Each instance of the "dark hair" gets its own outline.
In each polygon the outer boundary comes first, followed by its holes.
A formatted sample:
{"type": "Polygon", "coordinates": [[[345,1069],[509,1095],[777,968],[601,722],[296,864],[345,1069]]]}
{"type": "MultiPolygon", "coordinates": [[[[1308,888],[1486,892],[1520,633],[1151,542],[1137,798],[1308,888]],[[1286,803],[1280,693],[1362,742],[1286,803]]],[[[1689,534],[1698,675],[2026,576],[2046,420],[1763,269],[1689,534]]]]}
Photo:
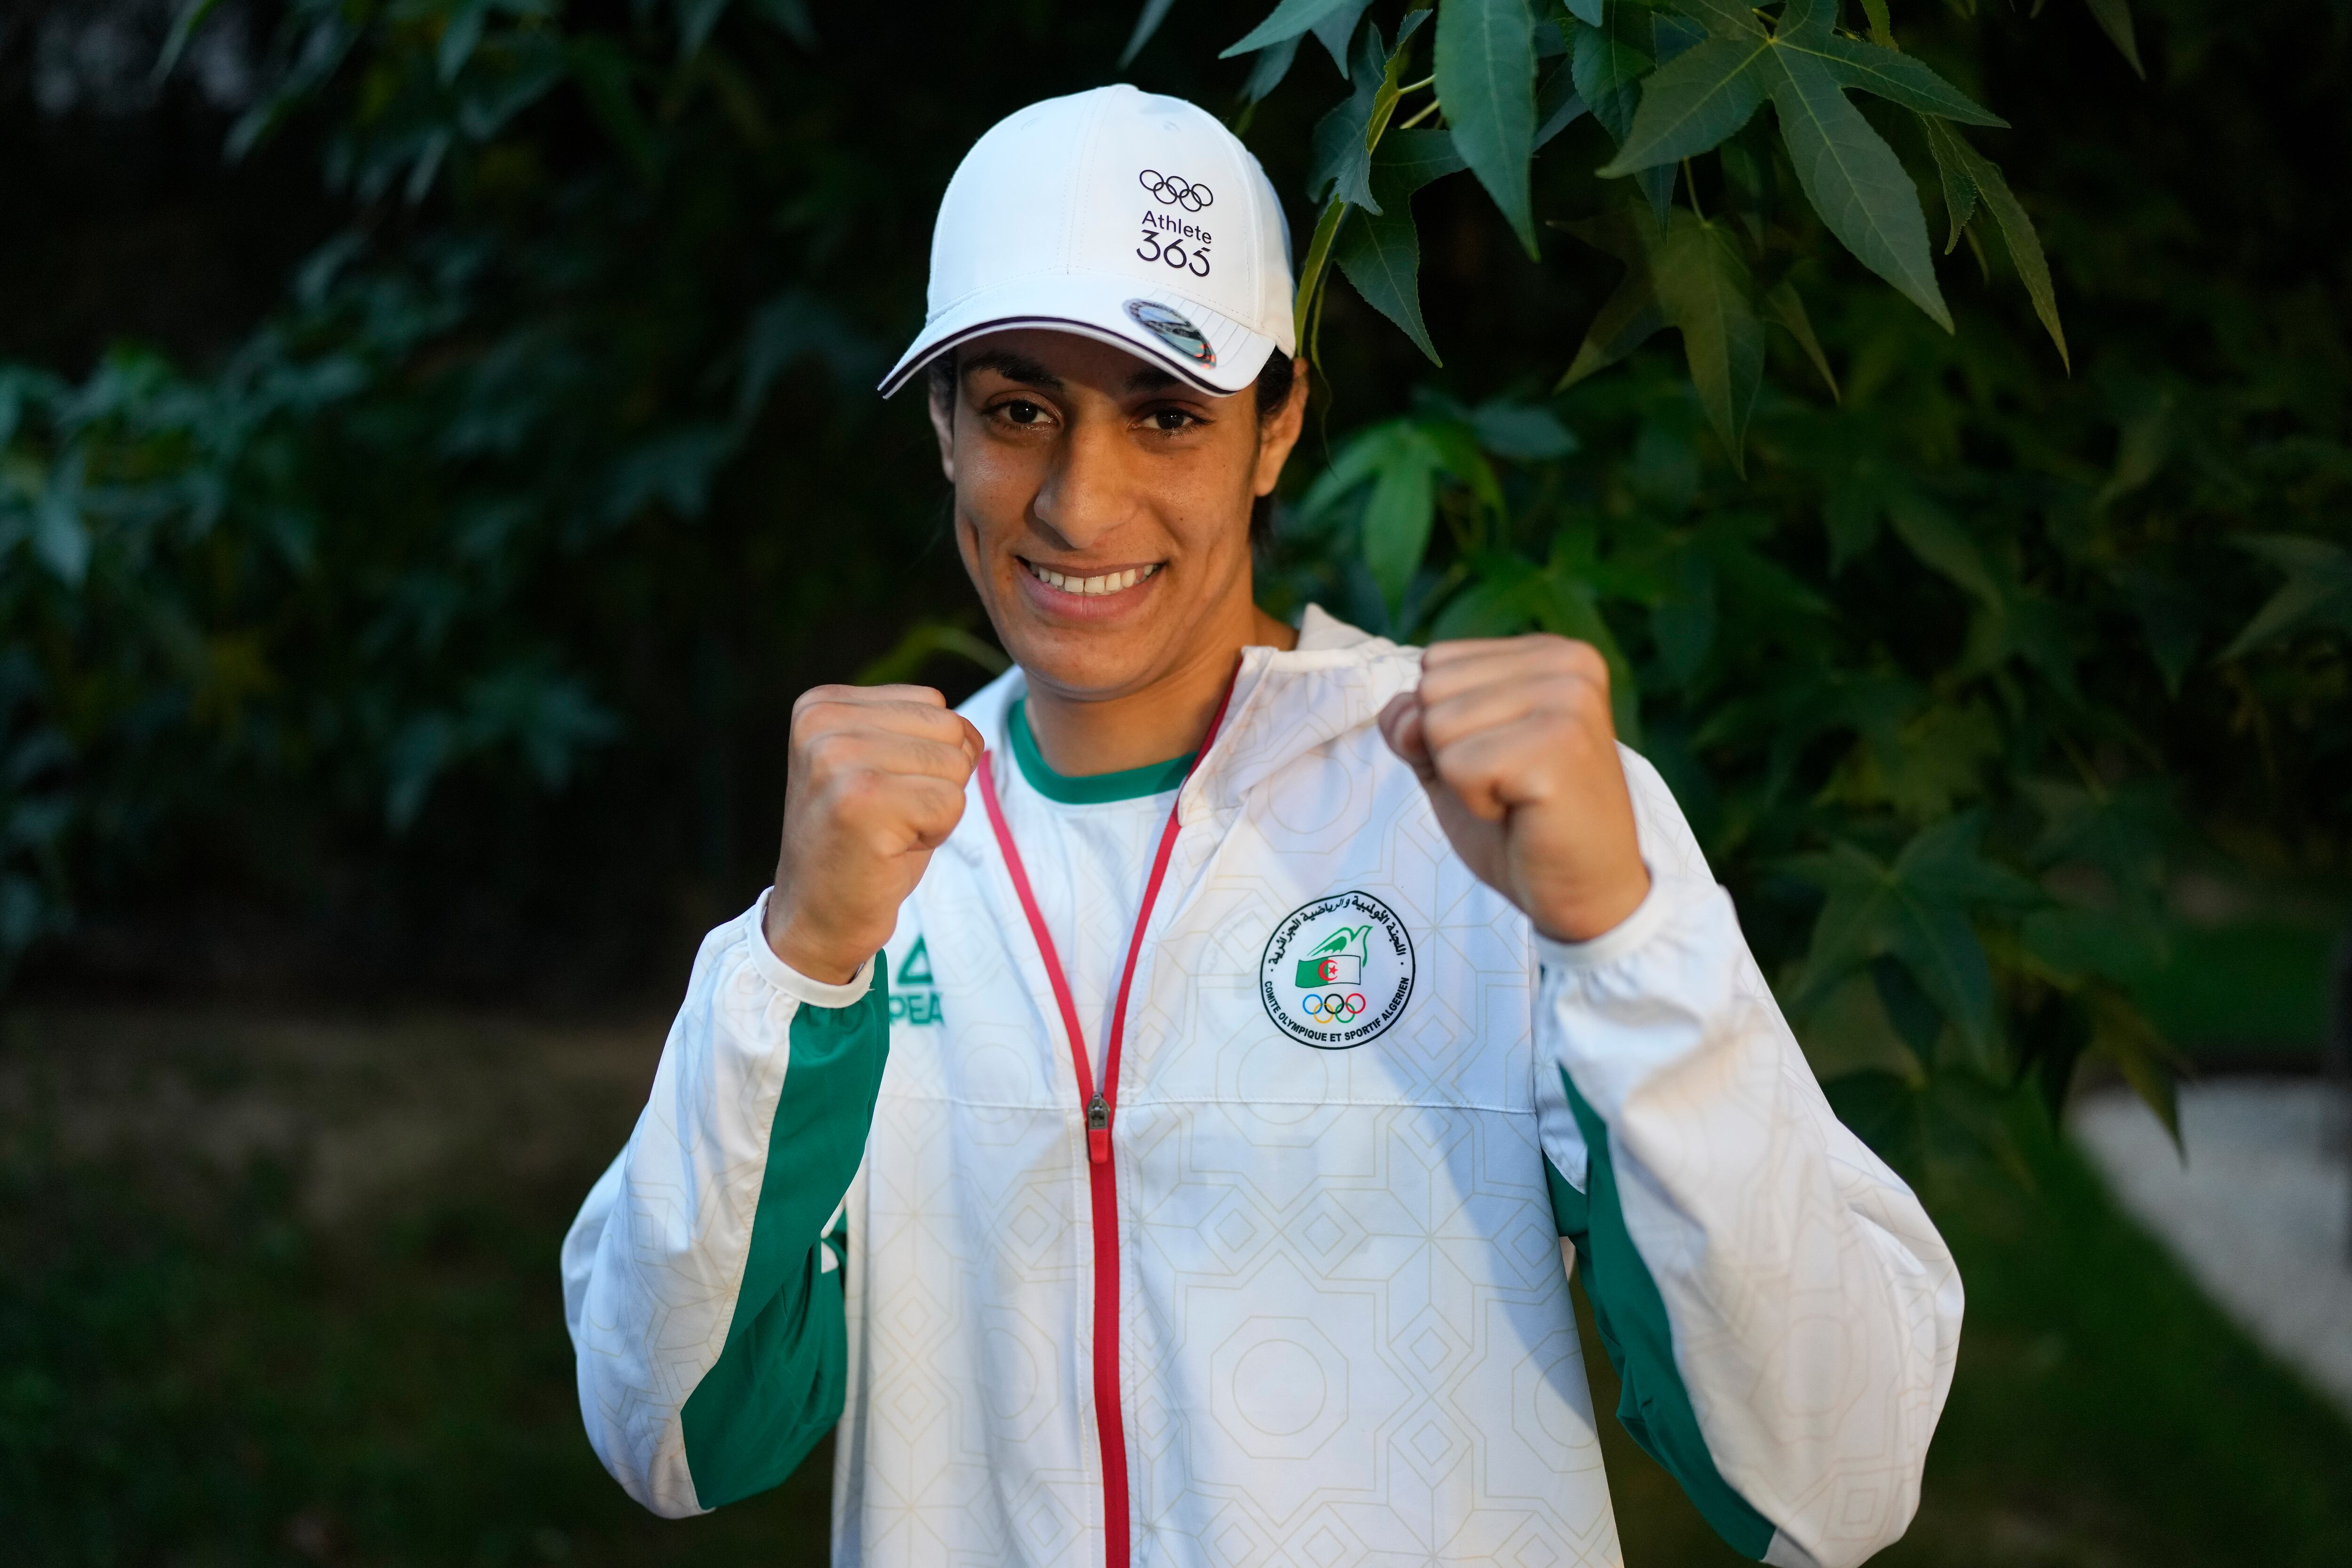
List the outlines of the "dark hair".
{"type": "MultiPolygon", "coordinates": [[[[1255,384],[1255,405],[1261,426],[1287,403],[1295,383],[1296,361],[1277,345],[1272,350],[1255,384]]],[[[1275,499],[1271,493],[1253,500],[1249,528],[1250,542],[1254,549],[1264,549],[1270,542],[1273,530],[1275,499]]]]}
{"type": "MultiPolygon", "coordinates": [[[[1296,375],[1295,360],[1277,346],[1273,350],[1253,385],[1255,415],[1261,426],[1283,407],[1290,396],[1296,375]]],[[[950,348],[929,362],[926,370],[928,395],[935,405],[951,404],[959,385],[959,360],[956,351],[950,348]]],[[[1272,533],[1274,502],[1271,495],[1254,499],[1248,533],[1253,548],[1263,548],[1272,533]]]]}

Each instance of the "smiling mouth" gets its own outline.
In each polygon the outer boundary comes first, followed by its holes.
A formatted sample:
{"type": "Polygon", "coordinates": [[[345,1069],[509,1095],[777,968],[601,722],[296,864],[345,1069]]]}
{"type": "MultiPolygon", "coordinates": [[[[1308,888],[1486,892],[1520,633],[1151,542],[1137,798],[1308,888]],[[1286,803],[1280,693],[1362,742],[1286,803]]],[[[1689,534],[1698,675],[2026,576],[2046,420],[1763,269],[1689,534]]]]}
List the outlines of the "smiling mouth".
{"type": "Polygon", "coordinates": [[[1083,576],[1057,572],[1020,557],[1022,564],[1033,577],[1048,586],[1062,592],[1081,596],[1097,596],[1118,593],[1132,587],[1157,574],[1161,563],[1090,576],[1083,576]]]}

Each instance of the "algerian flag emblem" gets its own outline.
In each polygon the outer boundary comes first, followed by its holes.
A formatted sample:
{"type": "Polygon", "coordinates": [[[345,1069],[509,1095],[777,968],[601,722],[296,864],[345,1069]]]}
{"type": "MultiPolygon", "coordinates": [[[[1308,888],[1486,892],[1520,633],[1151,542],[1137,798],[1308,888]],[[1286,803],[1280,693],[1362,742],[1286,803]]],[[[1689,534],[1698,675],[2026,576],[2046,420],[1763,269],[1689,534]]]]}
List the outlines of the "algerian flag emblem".
{"type": "Polygon", "coordinates": [[[1337,984],[1353,986],[1361,985],[1371,925],[1342,926],[1315,946],[1308,955],[1297,961],[1295,984],[1302,989],[1337,984]]]}
{"type": "Polygon", "coordinates": [[[1368,1042],[1393,1026],[1409,1002],[1415,976],[1414,949],[1402,919],[1382,900],[1358,889],[1319,899],[1293,910],[1276,925],[1261,958],[1260,994],[1269,1018],[1290,1037],[1320,1049],[1345,1049],[1368,1042]]]}

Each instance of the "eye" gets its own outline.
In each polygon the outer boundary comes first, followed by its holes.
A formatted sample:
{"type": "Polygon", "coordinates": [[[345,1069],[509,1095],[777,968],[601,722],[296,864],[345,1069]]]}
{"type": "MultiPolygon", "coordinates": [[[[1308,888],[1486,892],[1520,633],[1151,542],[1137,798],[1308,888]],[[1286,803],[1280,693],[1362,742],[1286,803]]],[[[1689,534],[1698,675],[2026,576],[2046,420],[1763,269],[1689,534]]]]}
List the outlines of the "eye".
{"type": "Polygon", "coordinates": [[[1179,433],[1204,423],[1196,416],[1181,408],[1168,407],[1152,411],[1146,416],[1147,427],[1160,433],[1179,433]]]}
{"type": "Polygon", "coordinates": [[[1009,422],[1020,426],[1030,427],[1044,423],[1049,416],[1045,409],[1032,401],[1016,397],[999,405],[996,412],[1009,422]]]}

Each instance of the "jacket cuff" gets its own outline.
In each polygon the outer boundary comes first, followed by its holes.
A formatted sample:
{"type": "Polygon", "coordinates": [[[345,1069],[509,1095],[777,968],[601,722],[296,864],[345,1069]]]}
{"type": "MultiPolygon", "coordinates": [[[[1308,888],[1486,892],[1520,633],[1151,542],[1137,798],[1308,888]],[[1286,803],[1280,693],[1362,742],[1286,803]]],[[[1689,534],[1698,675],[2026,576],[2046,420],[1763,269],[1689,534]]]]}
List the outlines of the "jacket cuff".
{"type": "Polygon", "coordinates": [[[1545,967],[1574,972],[1588,971],[1622,959],[1645,944],[1695,900],[1690,896],[1691,884],[1672,881],[1650,868],[1650,886],[1640,904],[1616,926],[1596,937],[1580,942],[1559,942],[1535,929],[1533,934],[1538,963],[1545,967]]]}
{"type": "Polygon", "coordinates": [[[848,982],[837,984],[822,982],[803,974],[778,957],[764,935],[764,916],[772,886],[763,891],[741,918],[743,935],[752,968],[780,992],[805,1005],[828,1009],[848,1007],[867,994],[876,970],[876,957],[869,956],[848,982]]]}

